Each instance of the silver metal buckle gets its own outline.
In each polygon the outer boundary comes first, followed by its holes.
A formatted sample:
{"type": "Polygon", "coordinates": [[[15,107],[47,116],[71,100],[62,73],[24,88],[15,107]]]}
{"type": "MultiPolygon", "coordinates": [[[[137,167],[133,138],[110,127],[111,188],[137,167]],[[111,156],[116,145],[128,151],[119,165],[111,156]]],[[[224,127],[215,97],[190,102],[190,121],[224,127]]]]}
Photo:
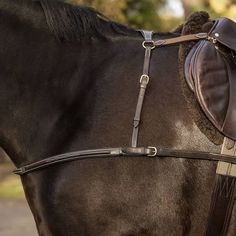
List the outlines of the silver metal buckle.
{"type": "Polygon", "coordinates": [[[149,154],[148,157],[155,157],[157,155],[158,151],[158,149],[157,148],[152,146],[147,146],[149,147],[147,148],[152,150],[152,154],[149,154]]]}
{"type": "Polygon", "coordinates": [[[145,40],[145,42],[144,40],[142,44],[143,48],[148,49],[146,48],[154,49],[155,47],[155,42],[152,40],[145,40]]]}
{"type": "Polygon", "coordinates": [[[213,37],[208,36],[207,40],[208,38],[208,42],[209,41],[213,43],[214,44],[218,43],[217,42],[217,39],[213,37]]]}
{"type": "Polygon", "coordinates": [[[140,77],[140,84],[144,84],[142,83],[148,84],[150,79],[148,75],[144,74],[140,77]]]}

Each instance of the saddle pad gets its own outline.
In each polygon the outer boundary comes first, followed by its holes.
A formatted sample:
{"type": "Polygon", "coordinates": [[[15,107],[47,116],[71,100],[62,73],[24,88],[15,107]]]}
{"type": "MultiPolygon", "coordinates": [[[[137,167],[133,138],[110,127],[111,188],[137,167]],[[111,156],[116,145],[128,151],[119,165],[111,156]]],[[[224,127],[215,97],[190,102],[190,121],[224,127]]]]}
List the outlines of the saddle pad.
{"type": "Polygon", "coordinates": [[[208,118],[212,122],[216,128],[226,136],[232,139],[236,140],[236,65],[232,55],[233,50],[236,50],[236,24],[231,20],[222,17],[216,20],[209,34],[208,40],[201,40],[194,46],[186,57],[185,66],[185,77],[189,86],[194,93],[201,107],[208,118]]]}

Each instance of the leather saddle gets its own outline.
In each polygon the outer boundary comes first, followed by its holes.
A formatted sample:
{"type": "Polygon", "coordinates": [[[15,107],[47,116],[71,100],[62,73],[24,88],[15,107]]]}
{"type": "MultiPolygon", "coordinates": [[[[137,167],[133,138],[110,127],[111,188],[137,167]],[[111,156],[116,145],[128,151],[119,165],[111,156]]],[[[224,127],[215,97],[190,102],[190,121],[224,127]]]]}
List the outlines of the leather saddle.
{"type": "Polygon", "coordinates": [[[207,39],[201,40],[191,49],[186,58],[185,63],[185,78],[190,88],[194,93],[201,107],[208,118],[212,122],[216,128],[226,136],[236,141],[236,23],[227,18],[222,17],[216,20],[215,19],[213,26],[209,32],[207,39]]]}

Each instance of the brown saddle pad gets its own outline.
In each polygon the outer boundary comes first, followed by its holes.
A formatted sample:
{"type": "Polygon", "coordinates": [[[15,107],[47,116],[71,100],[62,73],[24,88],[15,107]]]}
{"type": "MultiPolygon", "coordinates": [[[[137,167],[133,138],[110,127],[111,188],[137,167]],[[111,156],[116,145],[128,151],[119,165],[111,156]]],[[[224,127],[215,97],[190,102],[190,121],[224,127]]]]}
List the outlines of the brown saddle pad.
{"type": "Polygon", "coordinates": [[[194,93],[201,107],[206,115],[216,128],[226,136],[235,140],[236,140],[236,65],[235,61],[236,43],[236,23],[226,18],[223,17],[216,20],[212,28],[208,34],[209,35],[208,40],[201,40],[194,46],[186,57],[185,66],[185,77],[189,86],[194,93]]]}

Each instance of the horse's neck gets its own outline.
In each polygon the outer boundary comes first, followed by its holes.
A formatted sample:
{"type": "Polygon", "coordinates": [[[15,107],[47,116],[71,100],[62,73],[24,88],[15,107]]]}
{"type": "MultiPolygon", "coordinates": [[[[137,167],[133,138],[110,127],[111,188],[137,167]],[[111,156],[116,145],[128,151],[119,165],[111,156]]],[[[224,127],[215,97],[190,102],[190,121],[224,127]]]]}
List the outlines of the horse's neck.
{"type": "Polygon", "coordinates": [[[90,85],[89,60],[87,50],[82,49],[81,45],[75,44],[60,43],[48,32],[42,29],[18,21],[18,15],[12,17],[4,20],[0,25],[1,38],[0,41],[1,49],[0,90],[1,95],[0,100],[0,144],[5,149],[16,165],[31,161],[40,157],[58,153],[67,141],[77,130],[78,121],[74,126],[75,121],[79,120],[78,113],[76,108],[83,106],[86,88],[90,85]]]}
{"type": "MultiPolygon", "coordinates": [[[[0,47],[1,51],[0,88],[0,140],[3,147],[17,165],[36,160],[52,155],[73,150],[109,146],[130,145],[133,117],[137,101],[138,83],[142,70],[144,51],[141,45],[142,39],[126,39],[121,37],[114,42],[102,42],[98,44],[88,41],[83,44],[77,43],[59,43],[47,28],[45,18],[39,5],[35,5],[35,15],[42,21],[39,25],[19,20],[19,14],[8,13],[0,25],[0,47]]],[[[149,91],[145,100],[140,138],[140,145],[154,145],[173,146],[183,135],[176,127],[176,122],[186,121],[188,114],[181,92],[180,83],[178,76],[178,48],[167,47],[153,51],[150,74],[152,79],[149,91]]],[[[188,129],[186,138],[190,135],[192,131],[188,129]]],[[[192,121],[188,120],[186,125],[192,125],[192,121]]],[[[17,6],[16,1],[11,1],[17,6]]]]}
{"type": "Polygon", "coordinates": [[[0,2],[0,6],[1,16],[0,14],[1,21],[1,25],[8,23],[13,25],[18,24],[25,23],[34,27],[41,28],[47,26],[44,24],[45,20],[44,14],[43,14],[41,5],[40,5],[39,1],[21,0],[1,0],[0,2]]]}
{"type": "MultiPolygon", "coordinates": [[[[1,35],[0,42],[1,57],[0,82],[0,111],[1,115],[0,120],[0,144],[6,151],[16,165],[20,165],[52,155],[66,151],[70,148],[81,147],[77,144],[83,142],[83,134],[87,135],[91,127],[88,120],[95,117],[91,115],[95,104],[95,100],[96,90],[95,86],[97,75],[104,78],[105,69],[101,65],[113,60],[114,53],[108,50],[106,42],[101,42],[100,46],[94,48],[94,41],[87,41],[83,43],[75,42],[71,43],[67,42],[61,43],[50,33],[41,7],[38,3],[24,0],[19,2],[13,0],[8,4],[3,0],[0,5],[0,10],[5,11],[5,14],[1,15],[2,19],[0,26],[0,31],[1,35]],[[70,142],[75,143],[73,147],[70,142]],[[77,139],[78,132],[80,136],[77,139]]],[[[101,83],[99,90],[101,93],[102,87],[101,83]]],[[[89,135],[87,140],[91,140],[89,135]]]]}

